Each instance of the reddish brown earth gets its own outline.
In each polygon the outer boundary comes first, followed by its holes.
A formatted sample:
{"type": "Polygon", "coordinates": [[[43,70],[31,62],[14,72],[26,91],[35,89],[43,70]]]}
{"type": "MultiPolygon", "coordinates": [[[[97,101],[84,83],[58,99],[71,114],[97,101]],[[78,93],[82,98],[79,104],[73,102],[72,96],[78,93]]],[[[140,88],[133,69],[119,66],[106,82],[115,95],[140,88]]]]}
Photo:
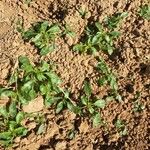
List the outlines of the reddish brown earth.
{"type": "Polygon", "coordinates": [[[18,57],[21,55],[27,55],[33,62],[37,62],[41,59],[54,61],[57,66],[57,72],[63,81],[63,86],[66,87],[77,97],[78,91],[82,88],[83,82],[86,77],[90,78],[95,93],[97,93],[102,97],[107,94],[107,90],[96,86],[95,81],[96,73],[94,69],[97,62],[93,56],[85,54],[81,55],[72,51],[70,46],[77,43],[86,25],[91,21],[102,21],[106,16],[114,14],[116,12],[128,11],[129,15],[128,16],[121,25],[120,30],[122,34],[121,36],[115,44],[118,49],[117,53],[110,57],[102,52],[97,53],[102,57],[103,57],[116,74],[118,79],[119,89],[123,98],[123,102],[119,103],[115,101],[111,101],[101,113],[103,118],[107,123],[107,125],[103,127],[92,128],[91,123],[88,118],[80,118],[70,112],[66,111],[56,116],[54,110],[42,110],[46,117],[46,132],[42,135],[36,135],[33,129],[37,126],[33,123],[30,124],[31,128],[30,134],[24,138],[16,138],[14,145],[9,149],[20,150],[103,150],[149,150],[149,126],[150,92],[150,23],[138,16],[138,10],[141,5],[148,4],[149,0],[104,0],[33,0],[28,7],[23,0],[1,0],[0,3],[0,85],[6,85],[7,81],[6,79],[13,70],[18,57]],[[67,42],[59,38],[58,49],[52,53],[42,58],[38,55],[37,50],[31,45],[23,41],[20,34],[16,30],[16,25],[18,20],[22,20],[25,29],[29,28],[33,23],[44,20],[47,20],[51,22],[58,22],[65,25],[66,21],[77,35],[74,39],[67,39],[67,42]],[[118,118],[124,121],[126,125],[128,133],[126,136],[120,136],[117,131],[113,123],[116,118],[118,118]],[[134,102],[133,100],[137,92],[141,93],[139,100],[146,108],[141,112],[133,112],[134,102]],[[89,12],[85,19],[82,19],[77,10],[81,7],[89,12]],[[73,129],[76,132],[75,136],[72,140],[68,138],[68,132],[73,129]]]}

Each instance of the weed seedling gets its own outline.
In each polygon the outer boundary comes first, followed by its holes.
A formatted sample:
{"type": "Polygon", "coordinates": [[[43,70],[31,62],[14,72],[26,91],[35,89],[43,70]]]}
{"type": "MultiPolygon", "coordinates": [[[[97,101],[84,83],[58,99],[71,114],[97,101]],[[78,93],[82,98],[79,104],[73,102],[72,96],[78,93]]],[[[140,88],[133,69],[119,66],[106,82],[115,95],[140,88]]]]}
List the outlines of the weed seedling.
{"type": "Polygon", "coordinates": [[[145,19],[150,20],[150,6],[146,5],[142,6],[139,12],[139,15],[145,19]]]}
{"type": "Polygon", "coordinates": [[[109,84],[110,85],[112,90],[117,91],[118,89],[117,80],[115,76],[112,72],[110,68],[108,67],[104,61],[105,60],[99,59],[99,61],[97,65],[97,69],[101,74],[102,75],[100,79],[98,81],[98,85],[102,86],[106,84],[109,84]]]}
{"type": "Polygon", "coordinates": [[[104,108],[106,105],[106,104],[105,100],[94,97],[93,98],[91,86],[88,80],[87,82],[86,79],[84,83],[84,87],[83,89],[84,93],[85,94],[81,95],[80,99],[80,103],[79,105],[81,109],[81,115],[86,114],[87,114],[92,118],[93,122],[93,126],[97,126],[101,124],[102,124],[102,120],[99,113],[99,110],[104,108]]]}
{"type": "Polygon", "coordinates": [[[119,25],[121,21],[122,20],[129,15],[128,14],[127,12],[122,12],[124,13],[118,13],[115,15],[111,17],[106,18],[105,21],[104,21],[108,28],[112,30],[113,29],[117,28],[119,25]]]}
{"type": "Polygon", "coordinates": [[[115,126],[117,129],[121,137],[122,136],[128,135],[127,134],[127,129],[123,121],[119,119],[117,119],[116,123],[115,121],[115,126]]]}
{"type": "Polygon", "coordinates": [[[107,54],[111,55],[113,52],[115,48],[114,47],[113,41],[120,35],[120,33],[116,31],[108,32],[104,31],[103,27],[100,23],[96,22],[94,28],[96,29],[95,31],[90,29],[91,28],[87,28],[86,35],[86,37],[85,42],[82,42],[74,46],[73,49],[75,51],[77,51],[81,53],[86,52],[94,54],[99,50],[103,50],[104,51],[109,53],[107,54]]]}
{"type": "Polygon", "coordinates": [[[97,65],[97,70],[100,72],[101,76],[98,80],[98,85],[101,86],[106,85],[106,84],[110,85],[112,92],[115,96],[118,101],[121,101],[121,97],[118,93],[118,88],[117,79],[115,75],[113,74],[112,70],[108,67],[104,61],[105,60],[99,59],[99,61],[97,65]]]}
{"type": "Polygon", "coordinates": [[[133,104],[134,106],[133,111],[136,112],[140,112],[144,110],[145,108],[145,106],[140,102],[141,94],[139,91],[137,91],[135,96],[133,104]]]}
{"type": "Polygon", "coordinates": [[[36,47],[40,50],[40,54],[43,55],[45,55],[54,50],[56,46],[55,45],[55,40],[59,33],[60,33],[60,29],[58,25],[57,24],[49,25],[49,24],[46,20],[45,22],[39,23],[38,23],[29,29],[29,30],[22,32],[22,35],[25,40],[31,40],[32,43],[35,44],[36,47]]]}

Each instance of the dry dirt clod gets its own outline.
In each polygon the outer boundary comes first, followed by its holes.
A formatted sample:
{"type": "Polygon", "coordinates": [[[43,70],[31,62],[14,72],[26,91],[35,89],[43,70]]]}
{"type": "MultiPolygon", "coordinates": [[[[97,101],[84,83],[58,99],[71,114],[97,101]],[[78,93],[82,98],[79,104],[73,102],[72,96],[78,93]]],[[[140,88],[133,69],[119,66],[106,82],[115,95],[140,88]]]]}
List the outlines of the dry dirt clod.
{"type": "Polygon", "coordinates": [[[43,98],[44,97],[40,96],[35,99],[31,101],[26,105],[23,105],[23,111],[28,113],[32,113],[41,111],[44,107],[44,103],[43,98]]]}
{"type": "Polygon", "coordinates": [[[80,133],[84,133],[88,132],[89,128],[88,122],[86,121],[83,122],[82,121],[79,127],[79,129],[80,133]]]}
{"type": "Polygon", "coordinates": [[[55,150],[66,150],[67,142],[65,141],[61,141],[63,142],[58,142],[55,147],[55,150]]]}

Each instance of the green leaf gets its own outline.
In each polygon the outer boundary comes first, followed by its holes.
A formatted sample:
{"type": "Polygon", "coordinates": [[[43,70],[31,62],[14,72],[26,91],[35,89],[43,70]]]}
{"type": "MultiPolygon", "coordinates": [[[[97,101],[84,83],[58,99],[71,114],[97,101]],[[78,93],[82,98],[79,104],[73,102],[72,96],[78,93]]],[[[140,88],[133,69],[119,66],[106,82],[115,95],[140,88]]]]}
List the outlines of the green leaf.
{"type": "Polygon", "coordinates": [[[24,98],[20,93],[18,96],[19,100],[21,103],[22,104],[27,104],[28,102],[28,100],[24,98]]]}
{"type": "Polygon", "coordinates": [[[100,108],[104,108],[106,104],[105,100],[98,100],[93,104],[96,106],[100,108]]]}
{"type": "Polygon", "coordinates": [[[67,102],[67,107],[70,111],[74,112],[75,111],[75,107],[71,102],[67,102]]]}
{"type": "Polygon", "coordinates": [[[117,80],[116,82],[116,77],[112,74],[107,77],[109,77],[110,85],[112,89],[117,90],[118,89],[117,80]]]}
{"type": "Polygon", "coordinates": [[[9,117],[8,116],[8,113],[6,107],[7,106],[2,106],[4,107],[0,107],[0,115],[1,115],[5,118],[9,117]]]}
{"type": "Polygon", "coordinates": [[[43,61],[42,64],[41,70],[42,72],[49,71],[49,64],[45,61],[43,61]]]}
{"type": "Polygon", "coordinates": [[[61,31],[60,30],[60,29],[58,25],[52,25],[48,31],[47,32],[51,33],[55,33],[55,34],[61,31]]]}
{"type": "Polygon", "coordinates": [[[27,72],[29,72],[33,71],[33,68],[31,64],[30,63],[29,59],[25,56],[20,56],[19,58],[19,62],[21,66],[21,70],[22,69],[27,72]]]}
{"type": "Polygon", "coordinates": [[[146,5],[142,6],[140,10],[139,15],[145,19],[150,20],[150,5],[149,7],[146,3],[146,5]]]}
{"type": "Polygon", "coordinates": [[[9,83],[10,85],[17,82],[18,78],[18,72],[16,70],[13,75],[12,74],[9,80],[9,83]]]}
{"type": "Polygon", "coordinates": [[[113,47],[109,46],[108,45],[107,50],[108,54],[111,55],[112,55],[113,51],[113,47]]]}
{"type": "Polygon", "coordinates": [[[90,50],[93,55],[95,55],[97,51],[95,47],[91,47],[90,50]]]}
{"type": "Polygon", "coordinates": [[[93,45],[98,44],[99,40],[99,35],[95,35],[92,39],[92,41],[91,41],[93,45]]]}
{"type": "Polygon", "coordinates": [[[11,102],[10,106],[9,107],[9,115],[13,117],[15,117],[17,113],[17,107],[16,102],[11,102]]]}
{"type": "Polygon", "coordinates": [[[117,94],[116,97],[116,98],[119,102],[123,102],[121,95],[117,94]]]}
{"type": "Polygon", "coordinates": [[[21,89],[23,92],[27,92],[27,91],[31,90],[32,86],[34,82],[33,80],[29,80],[31,81],[27,81],[21,88],[21,89]]]}
{"type": "Polygon", "coordinates": [[[30,62],[29,59],[25,56],[19,56],[19,58],[18,58],[20,63],[23,64],[27,65],[31,63],[30,62]]]}
{"type": "Polygon", "coordinates": [[[117,28],[121,20],[128,16],[128,13],[126,12],[122,12],[124,13],[120,13],[116,14],[113,16],[106,19],[105,18],[105,22],[109,29],[112,29],[117,28]]]}
{"type": "Polygon", "coordinates": [[[55,73],[51,72],[46,72],[48,73],[44,73],[50,78],[52,85],[56,85],[61,83],[61,80],[60,79],[55,73]]]}
{"type": "Polygon", "coordinates": [[[42,72],[38,72],[36,75],[37,79],[40,81],[44,81],[46,78],[42,72]]]}
{"type": "Polygon", "coordinates": [[[28,132],[26,128],[22,127],[18,127],[18,128],[14,130],[15,137],[16,136],[25,136],[27,133],[28,132]]]}
{"type": "Polygon", "coordinates": [[[26,96],[27,100],[29,101],[35,99],[36,98],[38,93],[32,88],[28,93],[26,96]],[[27,98],[27,97],[28,97],[29,98],[27,98]]]}
{"type": "Polygon", "coordinates": [[[95,25],[96,26],[98,30],[102,32],[103,30],[103,26],[98,22],[96,22],[95,25]]]}
{"type": "Polygon", "coordinates": [[[50,52],[52,52],[55,48],[55,46],[53,45],[47,45],[43,47],[40,52],[41,55],[46,55],[50,52]]]}
{"type": "Polygon", "coordinates": [[[88,108],[89,111],[92,115],[95,111],[94,108],[92,106],[88,108]]]}
{"type": "Polygon", "coordinates": [[[120,36],[121,35],[120,32],[116,31],[112,31],[111,33],[110,31],[110,35],[114,38],[116,38],[120,36]]]}
{"type": "Polygon", "coordinates": [[[29,31],[23,32],[23,38],[26,40],[30,40],[32,37],[36,36],[36,35],[35,31],[31,28],[28,30],[29,31]]]}
{"type": "Polygon", "coordinates": [[[9,131],[5,132],[0,133],[0,140],[8,140],[12,139],[12,133],[9,131]]]}
{"type": "Polygon", "coordinates": [[[4,89],[1,93],[0,97],[1,96],[2,97],[11,97],[15,96],[16,93],[11,90],[7,90],[6,88],[6,90],[4,89]]]}
{"type": "Polygon", "coordinates": [[[85,80],[84,83],[84,91],[86,95],[86,96],[90,97],[92,93],[92,91],[91,87],[90,82],[85,80]]]}
{"type": "Polygon", "coordinates": [[[122,120],[118,119],[117,120],[115,123],[116,128],[121,129],[119,128],[124,128],[125,126],[122,120]]]}
{"type": "Polygon", "coordinates": [[[107,80],[105,76],[99,79],[98,80],[98,84],[99,86],[103,86],[103,85],[107,84],[108,81],[107,80]]]}
{"type": "Polygon", "coordinates": [[[76,36],[76,33],[72,31],[70,31],[65,34],[73,38],[76,36]]]}
{"type": "Polygon", "coordinates": [[[40,90],[42,95],[45,95],[47,93],[47,89],[46,85],[40,85],[40,90]]]}
{"type": "Polygon", "coordinates": [[[59,97],[55,97],[49,96],[47,95],[44,102],[46,107],[49,107],[55,103],[59,100],[63,98],[59,97]]]}
{"type": "Polygon", "coordinates": [[[107,34],[104,36],[106,41],[109,43],[110,42],[110,38],[107,34]]]}
{"type": "Polygon", "coordinates": [[[123,131],[120,132],[121,136],[124,136],[128,134],[127,128],[125,127],[123,131]]]}
{"type": "Polygon", "coordinates": [[[0,144],[3,146],[7,147],[11,145],[9,144],[12,143],[12,139],[8,140],[0,140],[0,144]]]}
{"type": "Polygon", "coordinates": [[[56,109],[56,113],[58,114],[61,110],[62,112],[62,110],[64,106],[64,101],[63,103],[62,101],[58,103],[56,109]]]}
{"type": "Polygon", "coordinates": [[[45,124],[41,124],[38,129],[37,133],[38,135],[44,133],[46,129],[45,124]]]}
{"type": "Polygon", "coordinates": [[[21,122],[24,118],[24,113],[23,112],[19,112],[16,117],[16,120],[17,124],[20,124],[21,122]]]}
{"type": "Polygon", "coordinates": [[[17,127],[17,123],[14,121],[9,121],[9,130],[11,131],[15,131],[13,130],[17,127]]]}
{"type": "Polygon", "coordinates": [[[120,17],[123,18],[127,17],[128,16],[128,12],[124,12],[122,13],[121,13],[120,17]]]}
{"type": "Polygon", "coordinates": [[[82,104],[86,106],[87,104],[88,106],[88,98],[85,96],[81,96],[81,100],[82,104]]]}
{"type": "Polygon", "coordinates": [[[42,38],[42,34],[37,34],[33,39],[32,37],[32,42],[36,43],[37,42],[42,38]]]}
{"type": "Polygon", "coordinates": [[[45,21],[42,23],[41,24],[40,32],[45,32],[47,29],[49,25],[48,21],[45,21]]]}
{"type": "Polygon", "coordinates": [[[65,92],[63,89],[64,98],[66,99],[70,99],[69,95],[70,95],[69,91],[65,90],[65,92]]]}
{"type": "Polygon", "coordinates": [[[80,44],[75,44],[77,45],[73,46],[73,50],[76,51],[80,52],[84,52],[84,46],[81,42],[80,44]]]}
{"type": "Polygon", "coordinates": [[[98,113],[94,115],[93,120],[93,126],[96,127],[100,125],[102,121],[99,113],[98,113]]]}

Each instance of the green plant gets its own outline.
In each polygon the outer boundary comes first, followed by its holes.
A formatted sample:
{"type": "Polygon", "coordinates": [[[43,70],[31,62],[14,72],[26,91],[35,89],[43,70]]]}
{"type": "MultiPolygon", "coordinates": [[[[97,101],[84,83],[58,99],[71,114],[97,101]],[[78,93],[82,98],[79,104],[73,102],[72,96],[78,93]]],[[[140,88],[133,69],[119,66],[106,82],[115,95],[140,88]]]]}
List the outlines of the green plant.
{"type": "Polygon", "coordinates": [[[146,5],[142,6],[139,12],[139,15],[145,19],[150,20],[150,6],[146,5]]]}
{"type": "Polygon", "coordinates": [[[124,13],[118,13],[111,17],[107,17],[104,22],[105,22],[105,23],[109,29],[113,29],[117,28],[120,23],[121,20],[128,16],[128,13],[126,12],[122,12],[124,13]]]}
{"type": "Polygon", "coordinates": [[[67,135],[68,139],[72,140],[73,139],[75,138],[76,134],[77,131],[76,131],[74,127],[68,131],[67,135]]]}
{"type": "MultiPolygon", "coordinates": [[[[48,107],[55,105],[56,107],[56,113],[58,113],[64,109],[65,108],[67,108],[72,111],[76,113],[78,113],[78,108],[72,101],[69,97],[69,92],[65,90],[63,90],[60,86],[61,81],[59,77],[57,76],[53,70],[51,65],[44,61],[43,61],[35,66],[31,64],[28,58],[24,56],[20,56],[18,60],[18,66],[15,70],[11,76],[7,87],[4,87],[0,88],[0,98],[6,98],[10,100],[10,104],[1,108],[0,109],[0,138],[1,142],[7,145],[12,142],[13,142],[13,139],[17,136],[22,136],[26,135],[27,131],[28,130],[21,125],[22,118],[23,120],[25,115],[21,110],[23,105],[27,104],[32,100],[39,96],[40,94],[43,97],[45,106],[48,107]]],[[[41,134],[44,130],[45,126],[45,121],[44,123],[43,117],[35,117],[38,119],[33,119],[37,122],[38,126],[37,134],[41,134]]],[[[26,113],[26,117],[27,117],[31,116],[29,114],[27,115],[26,113]]]]}
{"type": "Polygon", "coordinates": [[[46,21],[45,21],[41,23],[38,23],[26,31],[22,32],[22,35],[25,40],[31,40],[32,43],[35,44],[36,47],[40,50],[40,54],[43,55],[45,55],[54,50],[56,46],[55,45],[55,40],[57,36],[60,32],[60,29],[58,25],[57,24],[49,25],[50,24],[46,21]]]}
{"type": "MultiPolygon", "coordinates": [[[[55,73],[47,62],[42,61],[40,65],[35,67],[30,63],[27,57],[19,57],[20,67],[18,71],[23,73],[23,77],[22,78],[15,81],[15,82],[18,86],[17,87],[18,98],[21,103],[25,104],[27,103],[38,96],[38,95],[42,95],[44,99],[45,106],[49,107],[49,106],[53,105],[57,105],[56,108],[56,113],[58,113],[65,107],[66,107],[73,111],[74,107],[75,107],[71,101],[71,100],[69,97],[69,92],[60,88],[61,79],[60,81],[60,79],[55,73]],[[18,84],[19,82],[19,86],[18,84]]],[[[12,76],[11,80],[11,84],[14,83],[14,80],[15,76],[12,76]]]]}
{"type": "Polygon", "coordinates": [[[100,23],[96,22],[94,28],[94,29],[87,28],[86,35],[86,37],[85,42],[81,42],[81,43],[75,45],[73,48],[74,51],[77,51],[81,53],[86,52],[94,54],[99,50],[104,50],[102,51],[108,52],[109,55],[111,55],[115,49],[114,46],[113,42],[120,34],[119,32],[115,31],[108,32],[104,31],[103,27],[100,23]]]}
{"type": "Polygon", "coordinates": [[[97,98],[98,97],[93,97],[92,92],[91,86],[88,80],[87,82],[85,79],[84,83],[83,92],[84,92],[83,96],[82,94],[80,98],[80,102],[79,106],[81,110],[81,115],[87,114],[92,118],[93,122],[93,126],[97,126],[103,123],[102,118],[101,118],[99,110],[104,108],[106,105],[106,104],[105,100],[97,98]]]}
{"type": "Polygon", "coordinates": [[[116,77],[112,72],[110,68],[108,67],[104,61],[105,60],[99,59],[99,61],[97,65],[97,70],[101,73],[101,77],[102,78],[98,79],[98,83],[101,87],[102,86],[106,84],[109,84],[112,90],[117,91],[118,89],[117,81],[116,77]]]}
{"type": "MultiPolygon", "coordinates": [[[[17,102],[13,101],[11,102],[6,106],[1,106],[0,109],[0,143],[4,145],[5,146],[7,146],[13,142],[14,138],[16,138],[18,136],[25,136],[27,134],[27,130],[26,128],[22,126],[21,122],[24,118],[24,113],[20,111],[19,110],[17,107],[17,102]]],[[[3,97],[2,95],[1,97],[3,97]]]]}
{"type": "Polygon", "coordinates": [[[137,101],[135,102],[134,103],[134,110],[133,108],[134,112],[140,112],[144,110],[145,108],[145,107],[141,102],[137,101]]]}
{"type": "Polygon", "coordinates": [[[112,92],[115,96],[118,101],[122,101],[120,100],[122,99],[118,92],[118,88],[117,79],[113,72],[112,71],[107,65],[104,60],[100,59],[99,60],[99,61],[97,65],[97,69],[100,73],[101,76],[98,80],[98,85],[101,86],[106,85],[104,84],[109,84],[112,90],[112,92]]]}
{"type": "Polygon", "coordinates": [[[24,56],[20,56],[19,59],[19,66],[11,77],[9,81],[10,86],[15,84],[15,89],[16,89],[15,93],[17,94],[16,96],[20,103],[22,104],[26,104],[33,99],[35,99],[38,95],[39,94],[43,95],[43,96],[45,99],[45,105],[47,101],[47,100],[49,97],[49,95],[53,96],[57,92],[58,84],[61,82],[59,78],[52,70],[52,69],[49,64],[43,61],[38,65],[40,66],[33,66],[30,62],[28,58],[24,56]],[[23,76],[20,76],[21,75],[23,76]]]}
{"type": "Polygon", "coordinates": [[[119,119],[117,119],[115,123],[115,127],[116,127],[120,135],[120,136],[124,136],[127,135],[127,129],[123,121],[119,119]]]}

